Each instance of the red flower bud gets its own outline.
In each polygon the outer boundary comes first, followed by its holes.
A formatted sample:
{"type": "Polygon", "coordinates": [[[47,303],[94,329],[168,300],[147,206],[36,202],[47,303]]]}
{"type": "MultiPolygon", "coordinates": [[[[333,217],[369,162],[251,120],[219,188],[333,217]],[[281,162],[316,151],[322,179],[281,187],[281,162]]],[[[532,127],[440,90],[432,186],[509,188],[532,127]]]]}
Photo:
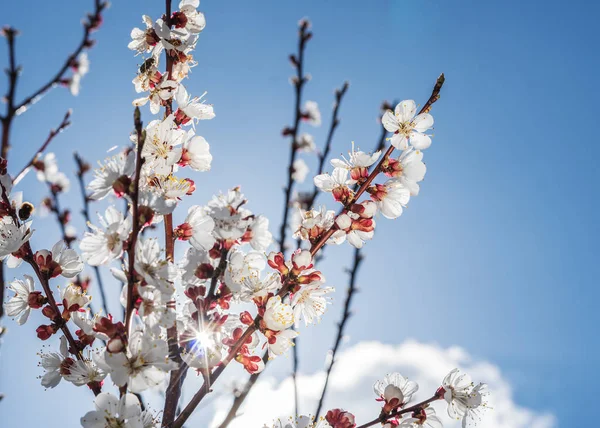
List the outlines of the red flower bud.
{"type": "Polygon", "coordinates": [[[46,297],[42,295],[43,294],[39,291],[34,291],[29,294],[28,299],[28,306],[33,309],[38,309],[42,307],[47,301],[46,297]]]}

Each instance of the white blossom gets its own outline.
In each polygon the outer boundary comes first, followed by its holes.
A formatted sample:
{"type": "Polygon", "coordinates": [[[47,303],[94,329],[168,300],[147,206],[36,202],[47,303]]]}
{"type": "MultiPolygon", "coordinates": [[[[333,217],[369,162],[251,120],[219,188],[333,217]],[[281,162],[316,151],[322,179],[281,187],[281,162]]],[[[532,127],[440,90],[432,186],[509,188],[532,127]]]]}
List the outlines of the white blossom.
{"type": "Polygon", "coordinates": [[[144,428],[142,420],[142,413],[141,406],[138,399],[134,394],[128,393],[124,394],[120,399],[110,393],[102,392],[95,398],[94,403],[96,410],[88,412],[81,418],[81,425],[85,428],[117,428],[121,427],[134,428],[144,428]]]}
{"type": "Polygon", "coordinates": [[[382,116],[382,123],[387,131],[394,133],[391,140],[392,145],[400,150],[406,150],[409,144],[417,150],[423,150],[428,148],[431,144],[431,139],[429,135],[424,134],[425,131],[432,128],[434,121],[432,116],[428,113],[423,113],[416,116],[416,103],[412,100],[404,100],[397,105],[394,112],[388,111],[382,116]]]}
{"type": "Polygon", "coordinates": [[[126,219],[121,212],[111,205],[107,209],[104,217],[98,215],[102,228],[95,226],[89,222],[88,226],[93,230],[86,233],[80,244],[83,260],[92,266],[97,266],[108,263],[121,255],[123,251],[123,243],[128,239],[131,229],[132,220],[129,215],[126,219]]]}
{"type": "Polygon", "coordinates": [[[122,196],[126,189],[121,186],[115,186],[115,182],[121,177],[129,177],[133,175],[135,168],[135,153],[132,151],[127,152],[122,152],[105,160],[104,164],[100,164],[100,169],[94,170],[94,179],[88,184],[87,188],[92,192],[89,197],[90,199],[99,200],[103,199],[113,191],[119,196],[122,196]]]}
{"type": "Polygon", "coordinates": [[[17,252],[30,238],[33,232],[29,227],[32,222],[26,222],[19,225],[15,224],[14,220],[9,216],[5,216],[0,219],[0,259],[4,259],[12,253],[17,252]]]}
{"type": "Polygon", "coordinates": [[[309,284],[302,286],[299,291],[293,294],[291,305],[293,307],[295,322],[297,326],[301,318],[304,319],[305,325],[320,321],[321,316],[326,312],[327,304],[332,303],[325,295],[334,291],[334,288],[330,287],[321,287],[321,282],[314,282],[309,284]]]}
{"type": "Polygon", "coordinates": [[[9,290],[15,293],[4,305],[8,317],[17,317],[17,323],[22,326],[28,319],[30,312],[29,301],[28,301],[30,293],[35,291],[34,281],[32,277],[28,275],[24,275],[24,280],[16,279],[10,283],[9,290]]]}
{"type": "Polygon", "coordinates": [[[299,183],[303,183],[309,171],[309,168],[306,163],[303,159],[296,159],[293,164],[293,168],[292,179],[299,183]]]}

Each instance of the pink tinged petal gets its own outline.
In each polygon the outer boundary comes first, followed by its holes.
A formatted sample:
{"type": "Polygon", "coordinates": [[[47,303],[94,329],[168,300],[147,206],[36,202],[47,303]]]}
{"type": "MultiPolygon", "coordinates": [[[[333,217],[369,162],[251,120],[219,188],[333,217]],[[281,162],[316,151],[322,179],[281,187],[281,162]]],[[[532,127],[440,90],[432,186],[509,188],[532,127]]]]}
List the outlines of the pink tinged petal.
{"type": "Polygon", "coordinates": [[[384,127],[388,132],[395,132],[399,129],[399,125],[398,120],[394,114],[390,111],[389,110],[384,113],[384,114],[381,120],[384,127]]]}
{"type": "Polygon", "coordinates": [[[413,147],[418,150],[424,150],[428,148],[431,144],[432,142],[430,136],[413,131],[410,136],[410,142],[413,147]]]}
{"type": "Polygon", "coordinates": [[[423,132],[427,130],[432,128],[434,121],[433,116],[427,113],[422,113],[415,117],[412,122],[414,129],[419,132],[423,132]]]}
{"type": "Polygon", "coordinates": [[[397,105],[395,109],[395,114],[400,122],[408,122],[415,116],[416,112],[416,104],[414,100],[404,100],[397,105]]]}

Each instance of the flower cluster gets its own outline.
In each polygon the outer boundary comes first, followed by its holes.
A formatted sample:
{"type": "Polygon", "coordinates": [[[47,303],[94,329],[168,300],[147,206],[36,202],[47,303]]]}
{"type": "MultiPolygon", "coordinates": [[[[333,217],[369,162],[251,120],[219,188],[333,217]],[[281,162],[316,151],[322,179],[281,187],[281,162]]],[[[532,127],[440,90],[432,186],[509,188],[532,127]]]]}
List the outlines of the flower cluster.
{"type": "MultiPolygon", "coordinates": [[[[318,251],[327,243],[340,244],[346,240],[357,249],[373,238],[378,212],[387,218],[398,218],[411,197],[417,195],[426,171],[422,152],[432,141],[424,132],[434,124],[429,111],[437,92],[418,115],[414,101],[403,101],[382,117],[383,127],[393,134],[388,152],[364,153],[353,146],[348,158],[332,159],[333,172],[315,176],[315,187],[329,193],[342,205],[340,212],[312,208],[317,190],[302,209],[295,237],[308,242],[286,257],[285,241],[288,207],[301,204],[291,198],[293,182],[302,182],[309,172],[306,163],[295,154],[316,150],[312,135],[298,132],[301,119],[316,127],[322,123],[318,104],[309,100],[301,107],[300,90],[309,77],[302,72],[303,44],[312,37],[307,20],[300,21],[301,48],[298,57],[290,57],[299,75],[291,79],[298,92],[295,126],[283,132],[293,137],[286,205],[279,251],[268,252],[273,242],[267,217],[252,212],[239,186],[217,195],[204,205],[193,205],[176,221],[174,215],[181,201],[196,190],[190,171],[205,172],[211,169],[212,157],[208,142],[196,132],[201,121],[215,118],[213,107],[201,96],[190,95],[183,83],[196,63],[192,54],[207,21],[198,9],[199,0],[182,0],[174,12],[167,0],[167,13],[156,20],[143,15],[144,28],[134,28],[128,47],[142,59],[133,83],[137,94],[131,144],[101,162],[86,190],[84,213],[89,220],[88,201],[124,200],[125,211],[110,203],[95,222],[90,221],[77,250],[70,248],[76,232],[69,230],[70,211],[60,209],[58,195],[69,190],[69,179],[59,170],[54,154],[34,157],[31,163],[41,181],[48,185],[51,196],[41,204],[57,215],[63,238],[49,249],[34,250],[30,242],[33,206],[16,191],[5,161],[0,159],[0,258],[10,268],[26,262],[34,273],[9,282],[11,294],[5,304],[6,312],[22,326],[36,308],[48,321],[35,329],[39,339],[59,338],[59,349],[40,352],[41,385],[54,389],[62,380],[77,386],[87,385],[95,394],[94,408],[80,419],[83,427],[181,427],[227,365],[234,360],[252,375],[262,371],[268,358],[284,355],[294,344],[297,326],[318,323],[328,308],[333,287],[326,286],[325,276],[315,266],[318,251]],[[92,311],[91,298],[80,276],[86,264],[96,270],[105,266],[122,286],[120,297],[122,311],[106,313],[92,311]],[[161,422],[141,405],[138,394],[168,382],[168,388],[161,422]],[[175,421],[175,413],[187,369],[203,376],[205,384],[175,421]],[[139,107],[146,105],[155,117],[144,128],[139,107]],[[164,239],[151,236],[152,229],[164,227],[164,239]],[[175,245],[186,246],[182,256],[176,259],[175,245]],[[105,390],[110,387],[121,390],[119,399],[105,390]],[[380,173],[388,178],[383,184],[374,182],[380,173]],[[402,151],[398,157],[391,157],[394,147],[402,151]],[[359,200],[366,191],[371,199],[359,200]]],[[[483,385],[474,386],[466,376],[451,372],[430,400],[407,407],[418,386],[397,374],[388,375],[373,388],[383,405],[378,420],[387,427],[441,426],[429,402],[446,399],[450,416],[467,420],[483,405],[483,385]]],[[[335,408],[317,421],[307,417],[275,425],[281,427],[355,428],[354,414],[335,408]]],[[[86,53],[79,51],[69,62],[74,74],[67,82],[75,94],[90,65],[86,53]]],[[[86,38],[101,22],[98,11],[86,25],[86,38]]],[[[348,87],[347,83],[337,92],[332,129],[337,125],[337,105],[348,87]]],[[[77,157],[80,183],[89,167],[77,157]]],[[[330,142],[324,154],[318,154],[322,172],[330,142]]],[[[68,125],[68,113],[58,132],[68,125]]]]}
{"type": "MultiPolygon", "coordinates": [[[[331,193],[335,201],[343,204],[343,212],[334,219],[336,231],[329,238],[329,243],[340,244],[346,240],[354,247],[361,248],[365,242],[372,239],[376,224],[374,218],[379,211],[385,218],[394,219],[400,216],[412,196],[419,195],[419,184],[424,178],[426,171],[422,151],[432,143],[430,137],[421,133],[433,126],[433,118],[428,112],[416,115],[416,103],[410,99],[397,104],[394,114],[388,110],[381,119],[387,131],[394,133],[391,138],[392,148],[400,148],[401,154],[395,158],[391,156],[391,149],[382,157],[381,152],[367,153],[355,149],[354,142],[348,158],[334,159],[330,162],[334,168],[332,172],[317,175],[314,179],[314,185],[324,192],[331,193]],[[389,179],[382,183],[375,183],[373,179],[378,173],[382,173],[389,179]],[[359,203],[357,198],[365,191],[370,194],[370,199],[359,203]],[[375,173],[369,170],[376,164],[375,173]]],[[[301,212],[302,220],[295,237],[317,243],[334,217],[334,211],[316,210],[301,212]]]]}
{"type": "MultiPolygon", "coordinates": [[[[485,400],[487,393],[485,384],[473,384],[469,375],[460,373],[459,369],[453,369],[443,380],[441,385],[431,398],[413,405],[408,405],[419,388],[417,383],[409,380],[399,373],[387,374],[383,379],[376,382],[373,386],[377,401],[382,403],[382,407],[378,417],[372,421],[360,426],[367,427],[379,424],[385,428],[442,428],[443,424],[431,404],[439,400],[444,400],[447,404],[447,412],[450,418],[462,421],[463,428],[467,426],[468,421],[477,419],[479,412],[487,407],[485,400]]],[[[295,420],[290,419],[287,423],[276,421],[272,428],[356,428],[355,416],[351,412],[341,409],[332,409],[327,412],[325,416],[315,420],[309,416],[301,416],[295,420]]]]}

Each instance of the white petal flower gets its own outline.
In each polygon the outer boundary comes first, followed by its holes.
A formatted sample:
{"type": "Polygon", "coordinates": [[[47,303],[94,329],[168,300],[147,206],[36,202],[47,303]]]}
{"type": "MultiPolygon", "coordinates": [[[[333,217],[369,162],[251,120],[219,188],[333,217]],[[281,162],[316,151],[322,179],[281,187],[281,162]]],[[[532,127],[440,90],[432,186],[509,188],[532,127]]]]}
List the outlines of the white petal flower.
{"type": "Polygon", "coordinates": [[[123,395],[120,399],[109,393],[101,393],[96,397],[94,402],[96,410],[86,413],[81,419],[81,425],[85,428],[115,428],[119,427],[136,428],[144,428],[142,421],[142,413],[141,406],[138,399],[134,394],[128,393],[123,395]]]}
{"type": "MultiPolygon", "coordinates": [[[[276,293],[282,287],[280,275],[273,273],[261,279],[259,273],[255,271],[251,271],[247,276],[242,277],[242,282],[239,294],[239,300],[247,302],[251,302],[254,297],[263,297],[271,293],[276,293]]],[[[281,327],[282,323],[288,321],[280,318],[289,316],[288,305],[284,307],[280,306],[272,309],[269,313],[269,328],[276,329],[271,327],[281,327]],[[281,311],[278,313],[274,312],[277,310],[281,311]]]]}
{"type": "Polygon", "coordinates": [[[373,186],[378,190],[370,195],[375,202],[377,207],[386,218],[394,219],[400,216],[410,199],[410,191],[398,180],[393,179],[387,181],[384,185],[378,184],[373,186]]]}
{"type": "Polygon", "coordinates": [[[386,402],[390,407],[387,411],[406,405],[411,399],[413,394],[417,392],[418,386],[415,382],[410,381],[399,373],[392,373],[386,375],[383,380],[377,381],[373,386],[375,394],[386,402]]]}
{"type": "Polygon", "coordinates": [[[321,125],[321,114],[318,105],[315,101],[306,101],[304,105],[304,114],[303,112],[304,117],[311,125],[316,127],[321,125]]]}
{"type": "Polygon", "coordinates": [[[85,291],[79,286],[72,283],[61,289],[61,300],[65,311],[76,312],[87,307],[91,301],[91,297],[87,295],[85,291]]]}
{"type": "Polygon", "coordinates": [[[42,182],[47,182],[49,177],[56,175],[59,171],[55,153],[50,152],[44,156],[43,160],[39,160],[35,162],[34,166],[37,172],[37,179],[42,182]]]}
{"type": "Polygon", "coordinates": [[[158,289],[151,286],[139,287],[140,300],[138,314],[142,319],[148,331],[152,333],[156,338],[161,332],[161,328],[167,329],[175,325],[176,315],[174,304],[168,303],[172,300],[172,296],[166,296],[158,289]]]}
{"type": "Polygon", "coordinates": [[[205,103],[201,101],[204,95],[201,97],[190,98],[188,93],[184,86],[180,84],[175,92],[174,97],[178,105],[178,109],[175,113],[175,121],[179,124],[183,125],[192,122],[200,120],[206,120],[213,119],[215,116],[213,106],[205,103]]]}
{"type": "Polygon", "coordinates": [[[181,166],[189,165],[193,170],[203,172],[211,170],[212,156],[210,153],[210,147],[207,141],[202,136],[193,136],[187,140],[184,146],[181,159],[179,162],[181,166]]]}
{"type": "Polygon", "coordinates": [[[84,265],[76,251],[67,247],[64,241],[60,240],[53,246],[51,251],[52,255],[52,260],[60,266],[62,276],[66,278],[72,278],[78,275],[83,269],[84,265]]]}
{"type": "Polygon", "coordinates": [[[427,130],[432,128],[434,122],[433,117],[428,113],[423,113],[416,116],[416,103],[412,100],[406,100],[399,103],[395,108],[395,112],[387,111],[382,118],[382,123],[387,131],[394,133],[391,140],[392,145],[398,149],[403,150],[407,149],[409,144],[416,149],[421,150],[428,148],[431,144],[431,139],[429,135],[422,134],[427,130]]]}
{"type": "Polygon", "coordinates": [[[41,384],[46,388],[53,388],[58,385],[61,380],[63,375],[68,372],[69,366],[73,364],[74,360],[69,355],[68,351],[67,340],[65,336],[61,336],[60,341],[60,351],[58,352],[42,353],[40,365],[43,367],[46,372],[42,377],[41,384]]]}
{"type": "Polygon", "coordinates": [[[17,252],[30,238],[33,232],[29,227],[32,222],[27,222],[20,225],[16,225],[10,216],[4,216],[0,221],[0,259],[3,259],[12,253],[17,252]]]}
{"type": "Polygon", "coordinates": [[[35,292],[34,281],[30,275],[24,275],[24,280],[15,280],[10,283],[9,290],[13,291],[16,294],[7,301],[4,306],[6,313],[9,317],[17,317],[17,323],[22,326],[27,320],[30,313],[30,309],[28,301],[30,293],[35,292]]]}
{"type": "Polygon", "coordinates": [[[312,209],[308,211],[301,212],[301,222],[300,226],[293,236],[297,238],[299,237],[304,240],[315,240],[331,227],[335,221],[335,211],[331,210],[327,210],[325,206],[321,206],[319,210],[312,209]]]}
{"type": "Polygon", "coordinates": [[[293,294],[291,305],[293,307],[296,326],[299,324],[300,317],[304,319],[306,325],[320,321],[321,316],[325,313],[327,305],[331,303],[329,299],[325,295],[334,291],[334,288],[330,287],[321,287],[321,282],[314,282],[307,285],[302,286],[299,291],[293,294]]]}
{"type": "Polygon", "coordinates": [[[356,184],[361,179],[365,179],[369,176],[368,168],[378,161],[382,151],[378,151],[372,154],[363,152],[359,150],[357,152],[354,147],[354,142],[352,142],[352,150],[349,154],[349,159],[345,159],[342,155],[342,159],[332,159],[330,162],[332,166],[348,170],[350,173],[350,180],[348,180],[348,184],[356,184]]]}
{"type": "Polygon", "coordinates": [[[131,32],[132,41],[128,44],[128,48],[137,52],[138,54],[151,51],[155,48],[160,40],[153,27],[154,23],[150,17],[146,15],[143,15],[142,20],[146,26],[145,30],[134,28],[131,32]]]}
{"type": "Polygon", "coordinates": [[[203,207],[196,205],[188,209],[188,214],[184,223],[189,226],[191,230],[190,244],[196,249],[210,250],[213,246],[216,240],[212,233],[215,228],[215,221],[208,215],[203,207]]]}
{"type": "Polygon", "coordinates": [[[342,201],[349,193],[348,185],[352,183],[348,178],[349,171],[344,168],[334,168],[334,169],[331,175],[327,173],[321,174],[314,177],[314,184],[323,191],[333,193],[334,197],[337,201],[342,201]]]}
{"type": "Polygon", "coordinates": [[[115,186],[115,182],[121,177],[129,177],[133,175],[135,168],[135,154],[132,150],[127,153],[122,152],[105,160],[104,164],[100,164],[100,169],[93,170],[95,177],[89,184],[87,188],[92,192],[89,197],[94,200],[101,200],[114,191],[118,196],[122,196],[124,190],[121,185],[115,186]]]}
{"type": "Polygon", "coordinates": [[[444,394],[444,398],[448,404],[447,412],[450,417],[454,419],[462,419],[463,428],[466,426],[468,418],[474,419],[481,408],[485,408],[487,404],[482,400],[485,394],[486,385],[481,383],[475,386],[468,374],[461,374],[458,369],[454,369],[443,379],[441,389],[444,394]]]}
{"type": "Polygon", "coordinates": [[[131,230],[132,222],[131,217],[124,218],[123,214],[113,206],[109,206],[106,211],[104,217],[99,215],[99,220],[103,228],[96,227],[90,223],[89,226],[93,232],[86,232],[80,244],[83,260],[92,266],[97,266],[108,263],[117,258],[122,254],[123,248],[123,244],[128,238],[131,230]]]}
{"type": "Polygon", "coordinates": [[[106,373],[89,360],[73,360],[72,364],[68,365],[68,369],[63,376],[65,380],[70,382],[77,386],[82,386],[92,382],[101,382],[106,377],[106,373]]]}
{"type": "Polygon", "coordinates": [[[299,183],[303,183],[309,171],[309,167],[303,159],[296,159],[293,164],[293,168],[292,179],[299,183]]]}
{"type": "Polygon", "coordinates": [[[404,419],[402,419],[398,428],[443,428],[443,425],[441,421],[437,416],[434,409],[431,407],[427,407],[426,409],[422,410],[417,414],[413,413],[411,417],[404,419]]]}
{"type": "MultiPolygon", "coordinates": [[[[225,272],[225,282],[229,289],[234,293],[239,293],[243,290],[250,293],[249,300],[253,297],[256,290],[254,286],[255,282],[260,282],[259,276],[266,266],[266,262],[264,254],[257,251],[252,251],[246,254],[239,250],[235,249],[229,252],[227,266],[225,272]],[[249,280],[248,284],[245,284],[246,280],[249,280]]],[[[261,286],[261,289],[266,288],[261,286]]]]}
{"type": "Polygon", "coordinates": [[[270,330],[279,331],[284,330],[291,326],[294,322],[294,313],[291,306],[282,302],[280,296],[273,296],[268,300],[263,318],[266,325],[270,330]]]}
{"type": "Polygon", "coordinates": [[[131,392],[141,392],[147,389],[161,384],[170,370],[177,367],[176,363],[170,361],[167,357],[169,353],[167,342],[162,339],[156,339],[141,331],[136,330],[130,336],[126,354],[122,353],[110,353],[106,351],[98,356],[96,362],[101,368],[111,374],[112,381],[120,387],[127,383],[131,392]]]}
{"type": "Polygon", "coordinates": [[[294,344],[293,339],[299,334],[294,330],[288,329],[277,332],[277,333],[274,337],[275,341],[272,344],[269,340],[268,346],[269,358],[276,356],[282,355],[288,351],[294,344]]]}
{"type": "Polygon", "coordinates": [[[142,156],[145,160],[144,169],[160,175],[169,175],[176,164],[181,158],[182,148],[180,147],[184,140],[186,132],[177,128],[174,122],[174,116],[172,115],[163,120],[155,120],[149,123],[146,129],[146,137],[142,152],[142,156]]]}
{"type": "Polygon", "coordinates": [[[411,151],[406,151],[400,156],[398,160],[401,166],[401,171],[399,175],[394,175],[395,178],[401,182],[403,186],[409,189],[411,195],[414,196],[418,195],[420,188],[418,183],[423,180],[426,172],[426,167],[424,162],[422,161],[423,157],[423,152],[419,150],[409,150],[411,151]]]}
{"type": "Polygon", "coordinates": [[[297,150],[305,152],[312,152],[315,150],[316,146],[314,142],[314,137],[308,133],[304,133],[298,136],[295,143],[297,150]]]}
{"type": "Polygon", "coordinates": [[[250,244],[254,250],[259,251],[265,251],[269,246],[272,243],[273,239],[271,232],[269,230],[269,219],[262,215],[257,215],[248,227],[245,239],[249,234],[250,238],[250,244]]]}
{"type": "Polygon", "coordinates": [[[140,237],[136,244],[136,255],[134,267],[136,272],[143,277],[147,284],[157,287],[163,293],[169,297],[174,291],[174,282],[177,278],[178,274],[177,268],[173,263],[161,258],[161,251],[160,246],[157,240],[151,238],[145,239],[140,237]]]}
{"type": "MultiPolygon", "coordinates": [[[[199,0],[182,0],[179,5],[180,11],[186,15],[185,24],[183,27],[188,31],[193,34],[198,34],[204,29],[206,25],[206,21],[204,15],[200,12],[196,10],[199,5],[199,0]]],[[[179,26],[176,28],[180,28],[179,26]]]]}

